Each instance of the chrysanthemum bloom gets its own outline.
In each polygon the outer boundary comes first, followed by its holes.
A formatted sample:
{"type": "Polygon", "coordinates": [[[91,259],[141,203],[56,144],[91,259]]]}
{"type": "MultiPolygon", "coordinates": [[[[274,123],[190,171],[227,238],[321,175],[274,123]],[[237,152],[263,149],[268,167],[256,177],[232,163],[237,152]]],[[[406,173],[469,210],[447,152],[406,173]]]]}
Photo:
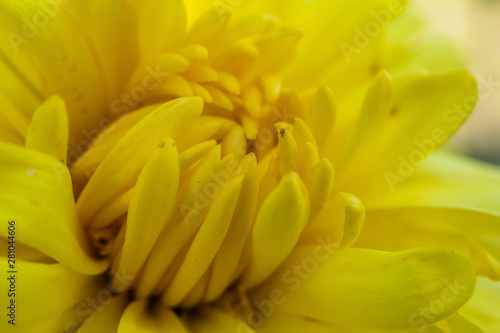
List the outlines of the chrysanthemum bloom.
{"type": "Polygon", "coordinates": [[[343,1],[177,0],[28,1],[0,0],[0,24],[0,214],[4,276],[1,280],[2,332],[176,332],[483,332],[499,332],[498,302],[500,270],[500,170],[437,152],[420,166],[424,159],[442,145],[466,119],[478,98],[476,83],[446,42],[423,36],[413,13],[402,14],[406,4],[401,1],[343,1]]]}

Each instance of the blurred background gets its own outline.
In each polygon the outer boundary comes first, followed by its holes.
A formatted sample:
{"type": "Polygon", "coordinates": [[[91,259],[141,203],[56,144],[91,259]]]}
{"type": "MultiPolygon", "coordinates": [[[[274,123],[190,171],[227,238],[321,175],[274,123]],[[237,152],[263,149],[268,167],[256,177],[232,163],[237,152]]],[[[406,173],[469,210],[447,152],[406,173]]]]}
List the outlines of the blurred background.
{"type": "Polygon", "coordinates": [[[450,37],[459,45],[468,59],[469,69],[480,83],[480,99],[473,114],[447,145],[448,149],[461,152],[470,156],[493,163],[500,164],[500,0],[415,0],[422,9],[426,11],[430,23],[437,31],[450,37]]]}

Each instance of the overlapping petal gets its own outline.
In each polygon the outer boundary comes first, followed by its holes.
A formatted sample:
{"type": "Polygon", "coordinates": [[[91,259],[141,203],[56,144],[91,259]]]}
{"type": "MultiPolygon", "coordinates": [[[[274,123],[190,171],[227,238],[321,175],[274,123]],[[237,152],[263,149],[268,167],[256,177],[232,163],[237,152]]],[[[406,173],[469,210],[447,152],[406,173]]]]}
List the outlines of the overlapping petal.
{"type": "MultiPolygon", "coordinates": [[[[73,269],[57,263],[53,264],[36,263],[17,259],[16,264],[17,275],[14,280],[10,280],[5,277],[0,280],[0,286],[4,292],[1,298],[2,302],[6,307],[14,298],[15,304],[14,311],[3,309],[15,315],[15,322],[15,326],[8,323],[6,315],[0,323],[0,327],[3,332],[10,332],[14,326],[16,332],[57,332],[75,330],[82,322],[99,309],[104,309],[97,299],[98,292],[106,286],[101,277],[83,275],[73,269]],[[15,297],[6,295],[10,289],[14,289],[15,297]],[[16,287],[11,287],[12,282],[16,287]]],[[[112,294],[108,294],[101,299],[107,301],[112,294]]]]}
{"type": "Polygon", "coordinates": [[[303,316],[348,329],[405,329],[434,323],[451,315],[467,301],[473,293],[476,276],[467,259],[451,251],[437,248],[415,248],[407,251],[396,253],[351,248],[335,250],[319,243],[315,246],[298,247],[268,281],[249,294],[251,302],[262,306],[270,304],[279,312],[303,316]],[[430,312],[432,317],[423,318],[422,309],[430,312]]]}
{"type": "MultiPolygon", "coordinates": [[[[17,240],[61,262],[77,272],[84,274],[95,274],[103,272],[106,268],[106,263],[96,261],[86,238],[82,227],[77,218],[70,177],[68,169],[57,159],[48,155],[5,143],[0,142],[0,181],[2,188],[0,199],[2,206],[0,217],[3,221],[16,221],[18,231],[17,240]]],[[[6,235],[3,229],[0,234],[6,235]]]]}

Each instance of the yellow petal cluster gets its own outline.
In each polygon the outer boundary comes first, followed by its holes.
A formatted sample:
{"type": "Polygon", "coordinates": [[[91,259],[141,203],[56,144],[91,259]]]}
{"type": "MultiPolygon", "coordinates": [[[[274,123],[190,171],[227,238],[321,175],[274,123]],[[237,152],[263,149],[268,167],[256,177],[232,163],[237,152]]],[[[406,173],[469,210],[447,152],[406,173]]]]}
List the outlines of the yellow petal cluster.
{"type": "MultiPolygon", "coordinates": [[[[16,328],[23,332],[257,332],[420,333],[424,331],[450,333],[494,331],[500,329],[500,319],[490,306],[500,279],[500,170],[446,154],[434,154],[468,117],[478,98],[478,86],[447,44],[428,43],[417,27],[412,5],[400,0],[313,1],[215,0],[180,0],[26,1],[0,0],[0,77],[0,220],[18,225],[16,252],[19,275],[16,328]]],[[[1,280],[2,304],[10,302],[3,293],[13,287],[8,279],[1,280]]],[[[9,235],[1,228],[2,258],[7,259],[4,243],[9,235]]],[[[13,330],[10,322],[2,321],[2,332],[13,330]]]]}

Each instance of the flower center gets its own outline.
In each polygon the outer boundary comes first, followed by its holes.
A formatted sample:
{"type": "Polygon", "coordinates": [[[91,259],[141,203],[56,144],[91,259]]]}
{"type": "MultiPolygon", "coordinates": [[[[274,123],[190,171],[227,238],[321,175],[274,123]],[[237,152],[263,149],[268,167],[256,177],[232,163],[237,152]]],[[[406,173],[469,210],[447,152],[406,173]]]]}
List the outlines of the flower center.
{"type": "Polygon", "coordinates": [[[321,120],[320,114],[332,114],[334,110],[328,90],[320,89],[306,114],[300,94],[281,86],[279,73],[287,64],[301,34],[298,28],[282,27],[276,19],[267,15],[241,17],[236,21],[203,16],[191,29],[183,46],[173,52],[160,55],[137,70],[132,77],[129,91],[134,100],[124,97],[124,102],[131,108],[95,139],[90,149],[74,163],[71,170],[79,215],[99,255],[111,259],[111,272],[125,270],[126,274],[134,276],[133,282],[126,287],[138,298],[155,297],[171,307],[191,308],[199,304],[217,301],[232,285],[243,291],[264,281],[293,248],[310,218],[314,216],[330,194],[333,181],[333,169],[326,159],[320,160],[315,137],[308,123],[317,127],[321,120]],[[205,103],[201,115],[191,116],[200,100],[188,96],[200,96],[205,103]],[[268,235],[277,236],[282,245],[268,242],[268,235]],[[139,99],[138,90],[145,91],[139,99]],[[278,235],[281,230],[286,230],[283,236],[278,235]]]}

